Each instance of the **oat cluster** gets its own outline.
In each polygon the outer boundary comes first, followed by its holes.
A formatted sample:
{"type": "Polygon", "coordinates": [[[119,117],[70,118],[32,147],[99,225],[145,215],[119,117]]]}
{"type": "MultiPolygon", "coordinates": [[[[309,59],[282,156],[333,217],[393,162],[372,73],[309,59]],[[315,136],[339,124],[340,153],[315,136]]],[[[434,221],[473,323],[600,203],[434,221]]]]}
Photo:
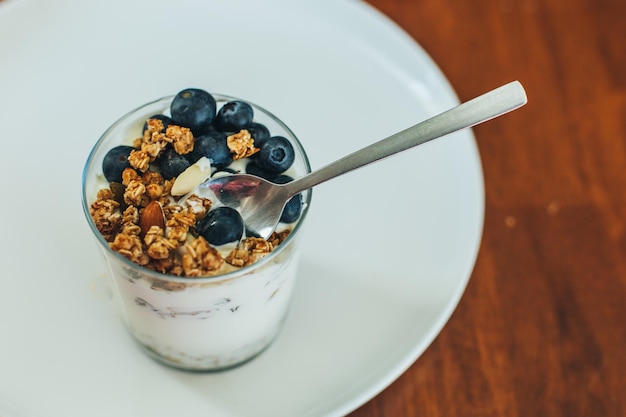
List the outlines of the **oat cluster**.
{"type": "Polygon", "coordinates": [[[231,135],[227,137],[227,144],[233,155],[234,160],[242,159],[251,156],[261,150],[254,146],[254,141],[251,135],[247,129],[243,129],[237,133],[231,135]]]}
{"type": "Polygon", "coordinates": [[[132,167],[141,172],[147,172],[151,163],[155,160],[168,144],[171,144],[176,152],[182,155],[192,152],[194,147],[194,136],[189,128],[173,125],[169,125],[166,130],[161,120],[155,119],[149,119],[147,122],[147,127],[142,137],[135,141],[135,150],[130,153],[129,160],[132,167]]]}
{"type": "MultiPolygon", "coordinates": [[[[181,206],[170,194],[175,179],[166,180],[157,172],[149,170],[150,164],[170,143],[180,155],[193,151],[194,137],[189,129],[172,125],[165,130],[160,120],[149,119],[144,136],[134,141],[134,148],[129,157],[131,167],[123,171],[121,183],[111,183],[109,187],[99,190],[96,199],[90,206],[90,214],[97,228],[112,249],[137,264],[168,275],[191,277],[211,276],[252,264],[268,254],[288,236],[289,230],[274,234],[267,240],[252,237],[242,240],[237,247],[224,257],[202,237],[195,232],[195,224],[210,211],[212,203],[209,199],[195,195],[189,196],[181,206]],[[154,204],[148,207],[155,200],[163,210],[156,213],[161,219],[155,218],[154,204]]],[[[243,130],[229,137],[228,144],[235,158],[247,157],[257,151],[248,132],[243,130]]]]}

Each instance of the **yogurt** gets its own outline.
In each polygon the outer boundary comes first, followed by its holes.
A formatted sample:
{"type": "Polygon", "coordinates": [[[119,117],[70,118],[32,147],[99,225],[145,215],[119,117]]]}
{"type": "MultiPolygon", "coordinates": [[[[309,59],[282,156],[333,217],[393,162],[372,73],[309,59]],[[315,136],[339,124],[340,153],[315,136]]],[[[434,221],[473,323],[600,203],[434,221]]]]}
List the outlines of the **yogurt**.
{"type": "Polygon", "coordinates": [[[231,367],[249,360],[265,349],[278,334],[286,315],[295,281],[298,264],[297,243],[293,239],[282,251],[250,268],[210,279],[191,279],[164,277],[148,274],[120,259],[108,259],[117,299],[122,311],[122,315],[131,333],[152,356],[170,365],[191,370],[217,370],[231,367]]]}
{"type": "MultiPolygon", "coordinates": [[[[287,314],[298,268],[298,242],[301,228],[312,197],[310,191],[304,192],[302,213],[296,223],[279,225],[278,233],[283,231],[279,244],[252,264],[240,267],[225,262],[221,268],[208,276],[192,277],[169,275],[141,266],[119,252],[112,249],[111,241],[104,238],[90,214],[90,209],[100,190],[109,186],[102,172],[102,161],[109,149],[119,145],[131,145],[135,138],[139,137],[145,120],[155,114],[168,114],[172,97],[165,97],[132,111],[111,126],[98,141],[88,159],[83,175],[83,207],[89,224],[103,253],[110,271],[114,297],[122,313],[123,320],[132,335],[150,355],[162,362],[178,368],[197,371],[220,370],[238,365],[251,359],[268,347],[278,334],[287,314]]],[[[310,167],[305,153],[294,134],[277,118],[258,106],[251,104],[254,109],[254,121],[266,125],[272,134],[288,137],[296,152],[295,162],[285,174],[295,178],[310,172],[310,167]]],[[[234,243],[213,248],[224,258],[238,245],[234,243]]],[[[241,171],[245,169],[246,159],[240,159],[231,165],[228,170],[241,171]]],[[[213,95],[219,106],[236,99],[227,96],[213,95]]],[[[184,244],[177,251],[185,252],[184,244]]],[[[189,235],[188,240],[197,238],[189,235]]],[[[225,175],[221,172],[214,175],[225,175]]]]}

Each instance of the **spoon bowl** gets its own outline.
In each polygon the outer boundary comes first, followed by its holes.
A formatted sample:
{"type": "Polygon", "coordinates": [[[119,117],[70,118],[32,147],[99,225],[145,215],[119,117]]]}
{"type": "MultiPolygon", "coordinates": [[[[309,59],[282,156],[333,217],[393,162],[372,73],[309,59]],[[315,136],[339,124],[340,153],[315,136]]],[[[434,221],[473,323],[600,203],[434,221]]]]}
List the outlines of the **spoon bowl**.
{"type": "Polygon", "coordinates": [[[476,125],[521,107],[528,101],[521,83],[514,81],[491,91],[357,151],[307,175],[285,184],[276,184],[250,174],[237,174],[211,179],[199,185],[199,194],[211,199],[215,204],[229,206],[239,211],[245,223],[248,236],[255,236],[267,239],[278,225],[284,207],[291,197],[316,185],[363,166],[453,132],[476,125]]]}
{"type": "Polygon", "coordinates": [[[257,176],[246,174],[235,174],[208,180],[199,186],[199,194],[212,200],[215,206],[227,206],[237,209],[241,214],[246,226],[246,235],[251,236],[262,237],[266,239],[270,236],[277,226],[286,202],[294,195],[303,190],[294,191],[285,184],[275,184],[257,176]]]}

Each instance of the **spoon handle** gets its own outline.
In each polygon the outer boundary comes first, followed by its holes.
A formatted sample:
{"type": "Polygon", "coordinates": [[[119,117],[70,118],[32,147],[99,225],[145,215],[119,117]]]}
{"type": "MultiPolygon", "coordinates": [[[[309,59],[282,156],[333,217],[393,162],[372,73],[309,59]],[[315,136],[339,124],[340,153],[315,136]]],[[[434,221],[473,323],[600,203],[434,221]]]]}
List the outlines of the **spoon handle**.
{"type": "Polygon", "coordinates": [[[459,130],[476,125],[514,110],[526,104],[527,98],[523,86],[517,81],[513,81],[406,129],[359,150],[285,185],[291,195],[293,195],[345,173],[392,155],[459,130]]]}

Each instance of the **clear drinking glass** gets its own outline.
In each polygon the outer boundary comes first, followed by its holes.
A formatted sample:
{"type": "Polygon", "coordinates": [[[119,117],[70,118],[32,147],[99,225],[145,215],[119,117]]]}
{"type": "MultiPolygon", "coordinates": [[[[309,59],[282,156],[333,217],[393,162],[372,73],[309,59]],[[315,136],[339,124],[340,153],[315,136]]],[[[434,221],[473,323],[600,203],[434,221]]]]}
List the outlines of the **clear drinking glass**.
{"type": "MultiPolygon", "coordinates": [[[[286,239],[265,257],[251,265],[229,273],[210,277],[190,278],[167,275],[147,269],[133,262],[111,249],[94,224],[89,209],[99,189],[109,187],[102,173],[102,160],[109,149],[121,144],[130,145],[134,139],[141,136],[142,126],[146,119],[155,114],[169,114],[172,95],[144,105],[122,117],[105,132],[95,145],[85,165],[82,181],[82,204],[88,222],[101,249],[109,269],[114,298],[119,306],[126,326],[145,351],[163,363],[186,370],[207,371],[226,369],[246,362],[262,352],[278,335],[286,316],[297,273],[300,232],[311,200],[311,190],[303,193],[303,209],[299,219],[286,239]]],[[[250,103],[254,109],[256,122],[266,125],[272,134],[283,136],[291,140],[296,152],[296,161],[287,173],[295,178],[310,172],[310,166],[304,149],[292,131],[276,117],[259,106],[250,103]]],[[[214,94],[218,107],[236,98],[214,94]]]]}

